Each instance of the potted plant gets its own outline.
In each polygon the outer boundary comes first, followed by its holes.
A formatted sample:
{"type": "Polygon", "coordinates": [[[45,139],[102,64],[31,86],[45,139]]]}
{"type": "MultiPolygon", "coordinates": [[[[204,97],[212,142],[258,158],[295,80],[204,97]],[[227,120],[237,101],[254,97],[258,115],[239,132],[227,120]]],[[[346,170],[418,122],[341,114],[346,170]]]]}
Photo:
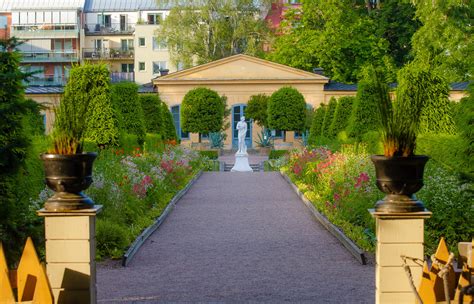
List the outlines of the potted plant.
{"type": "Polygon", "coordinates": [[[392,103],[387,86],[382,80],[381,72],[371,68],[370,72],[376,94],[377,106],[380,113],[381,131],[384,155],[372,155],[371,159],[375,166],[376,171],[377,187],[386,194],[385,198],[377,202],[375,208],[375,212],[400,213],[425,211],[425,207],[421,201],[417,200],[414,194],[423,187],[423,176],[425,164],[428,160],[428,156],[414,155],[421,114],[423,108],[425,96],[423,85],[423,77],[428,76],[419,72],[405,71],[405,77],[399,83],[396,101],[392,103]]]}
{"type": "Polygon", "coordinates": [[[84,136],[86,125],[85,123],[88,112],[90,102],[90,98],[72,98],[66,94],[60,103],[58,108],[55,109],[55,123],[52,135],[52,148],[46,153],[41,155],[44,164],[46,180],[48,187],[55,191],[55,194],[47,200],[44,206],[46,210],[55,211],[65,211],[91,208],[94,204],[92,200],[81,192],[88,188],[92,182],[92,165],[98,154],[94,152],[84,153],[83,148],[84,136]]]}

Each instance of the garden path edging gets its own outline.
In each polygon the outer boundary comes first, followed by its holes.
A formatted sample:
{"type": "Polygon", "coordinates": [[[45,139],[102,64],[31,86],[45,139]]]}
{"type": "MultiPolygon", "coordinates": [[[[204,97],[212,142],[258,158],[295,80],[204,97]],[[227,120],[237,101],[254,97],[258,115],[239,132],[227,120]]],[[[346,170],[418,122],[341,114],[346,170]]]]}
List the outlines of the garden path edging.
{"type": "Polygon", "coordinates": [[[125,267],[129,264],[135,255],[148,238],[153,232],[157,230],[171,212],[174,207],[184,194],[186,194],[189,189],[202,174],[204,170],[200,170],[188,183],[188,184],[182,189],[172,198],[163,212],[155,221],[155,222],[144,230],[134,241],[126,252],[122,257],[122,266],[125,267]]]}
{"type": "Polygon", "coordinates": [[[339,229],[333,224],[323,215],[318,211],[316,209],[313,204],[297,187],[291,180],[287,175],[280,171],[281,176],[285,179],[302,201],[306,205],[313,215],[332,235],[336,237],[345,248],[363,265],[367,265],[367,259],[363,250],[361,249],[339,229]]]}

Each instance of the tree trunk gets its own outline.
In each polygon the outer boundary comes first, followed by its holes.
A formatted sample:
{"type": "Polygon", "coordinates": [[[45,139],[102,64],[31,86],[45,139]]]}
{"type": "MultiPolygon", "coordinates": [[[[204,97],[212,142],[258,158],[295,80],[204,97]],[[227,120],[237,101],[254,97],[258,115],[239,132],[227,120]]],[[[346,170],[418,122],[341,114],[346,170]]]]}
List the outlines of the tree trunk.
{"type": "Polygon", "coordinates": [[[202,141],[202,138],[201,133],[198,133],[198,141],[200,145],[202,141]]]}
{"type": "Polygon", "coordinates": [[[286,131],[282,131],[283,133],[283,142],[286,142],[286,131]]]}

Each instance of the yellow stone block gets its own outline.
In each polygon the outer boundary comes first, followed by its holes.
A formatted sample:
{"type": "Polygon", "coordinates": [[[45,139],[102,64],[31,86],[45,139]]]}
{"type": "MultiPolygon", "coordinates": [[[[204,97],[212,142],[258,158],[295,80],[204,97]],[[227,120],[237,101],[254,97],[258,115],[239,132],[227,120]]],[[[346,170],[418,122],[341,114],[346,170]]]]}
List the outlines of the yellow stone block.
{"type": "MultiPolygon", "coordinates": [[[[386,243],[378,243],[376,250],[376,263],[380,266],[398,266],[402,267],[404,261],[401,259],[401,255],[421,259],[423,259],[424,249],[423,243],[396,244],[386,243]]],[[[417,264],[411,260],[407,260],[408,265],[413,266],[417,266],[417,264]]]]}
{"type": "Polygon", "coordinates": [[[378,242],[383,243],[423,243],[424,225],[424,219],[377,219],[377,236],[378,242]]]}
{"type": "Polygon", "coordinates": [[[88,263],[48,263],[48,276],[50,284],[52,288],[79,289],[90,289],[91,271],[91,265],[88,263]]]}
{"type": "Polygon", "coordinates": [[[415,295],[411,292],[395,293],[382,293],[376,292],[376,303],[379,304],[408,304],[415,303],[416,299],[415,295]]]}
{"type": "Polygon", "coordinates": [[[45,234],[48,240],[52,240],[56,239],[63,240],[86,240],[91,238],[91,231],[95,231],[94,222],[95,224],[95,218],[88,216],[72,216],[68,217],[45,217],[45,234]]]}
{"type": "Polygon", "coordinates": [[[57,289],[53,289],[53,293],[55,300],[56,298],[56,303],[61,304],[84,304],[95,303],[95,300],[93,300],[94,295],[91,295],[89,290],[73,290],[57,289]]]}
{"type": "MultiPolygon", "coordinates": [[[[403,267],[381,267],[377,265],[376,270],[376,287],[379,291],[383,293],[388,292],[412,292],[408,278],[403,267]]],[[[415,286],[419,284],[421,278],[422,272],[422,266],[411,266],[411,270],[415,286]]]]}
{"type": "Polygon", "coordinates": [[[90,247],[90,242],[87,240],[48,240],[46,243],[46,259],[47,263],[88,263],[94,260],[93,254],[95,254],[90,247]]]}

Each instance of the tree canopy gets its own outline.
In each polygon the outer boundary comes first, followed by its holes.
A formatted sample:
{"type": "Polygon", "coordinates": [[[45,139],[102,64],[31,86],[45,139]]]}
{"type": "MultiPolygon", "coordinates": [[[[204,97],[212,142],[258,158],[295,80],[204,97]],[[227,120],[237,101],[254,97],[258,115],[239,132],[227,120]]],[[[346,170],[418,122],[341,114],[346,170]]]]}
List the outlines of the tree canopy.
{"type": "Polygon", "coordinates": [[[292,87],[283,87],[273,93],[268,103],[268,126],[273,129],[287,131],[302,131],[305,129],[306,121],[306,103],[303,95],[299,91],[292,87]]]}
{"type": "Polygon", "coordinates": [[[254,120],[258,125],[265,128],[268,126],[267,117],[267,111],[268,101],[270,97],[264,94],[259,94],[251,96],[248,102],[247,107],[245,112],[247,117],[254,120]]]}

